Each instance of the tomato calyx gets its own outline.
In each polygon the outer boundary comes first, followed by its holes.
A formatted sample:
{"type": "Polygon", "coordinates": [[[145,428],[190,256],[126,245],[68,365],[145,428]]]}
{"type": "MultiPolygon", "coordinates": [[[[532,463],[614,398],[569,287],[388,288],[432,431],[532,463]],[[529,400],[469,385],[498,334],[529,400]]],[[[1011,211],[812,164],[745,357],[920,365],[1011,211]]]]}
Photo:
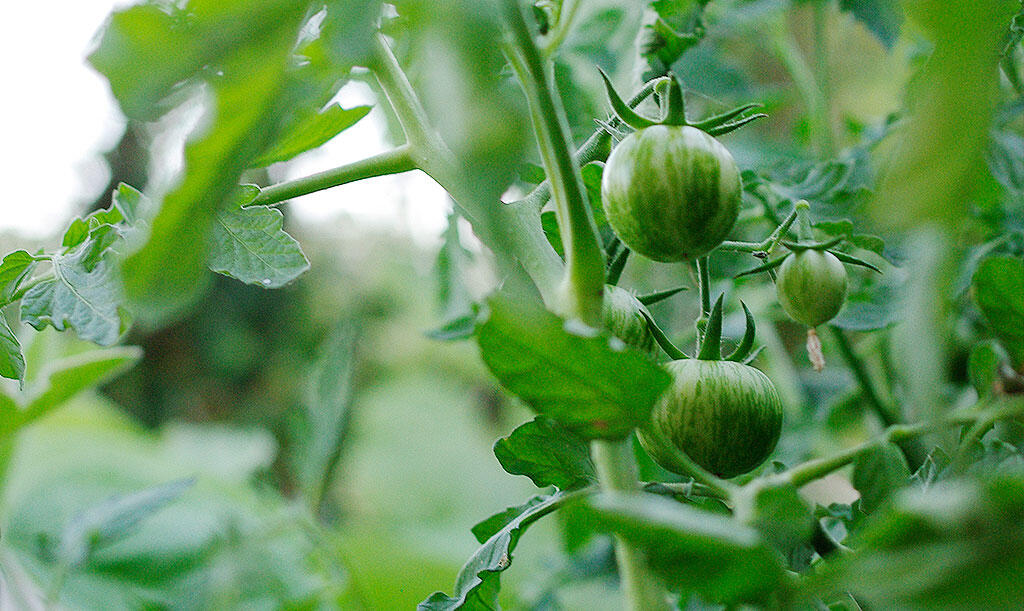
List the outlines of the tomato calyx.
{"type": "Polygon", "coordinates": [[[608,98],[614,113],[622,122],[636,130],[640,130],[657,125],[676,126],[691,126],[716,137],[736,130],[755,120],[767,117],[765,113],[745,114],[763,106],[755,103],[746,104],[717,115],[712,116],[696,122],[691,122],[686,118],[684,97],[682,86],[678,78],[673,73],[662,83],[658,83],[657,90],[665,101],[663,115],[660,119],[651,119],[640,114],[629,107],[613,87],[606,73],[599,69],[606,88],[608,98]]]}

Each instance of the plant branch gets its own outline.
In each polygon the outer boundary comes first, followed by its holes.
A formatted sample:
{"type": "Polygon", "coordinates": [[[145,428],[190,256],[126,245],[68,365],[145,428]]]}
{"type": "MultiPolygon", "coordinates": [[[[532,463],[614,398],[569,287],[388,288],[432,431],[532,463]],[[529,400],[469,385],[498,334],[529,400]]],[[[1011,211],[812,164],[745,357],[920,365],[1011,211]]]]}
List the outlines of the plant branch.
{"type": "Polygon", "coordinates": [[[788,232],[794,222],[797,218],[797,209],[795,206],[794,209],[786,218],[766,239],[760,242],[723,241],[717,249],[740,252],[758,253],[762,252],[767,255],[771,254],[788,232]]]}
{"type": "MultiPolygon", "coordinates": [[[[842,358],[851,371],[857,381],[868,404],[878,417],[885,427],[889,427],[903,424],[904,420],[895,407],[881,398],[862,359],[856,353],[847,335],[842,329],[829,325],[829,329],[842,358]]],[[[900,444],[900,448],[907,460],[912,470],[918,469],[925,459],[927,453],[918,440],[914,439],[900,444]]]]}
{"type": "Polygon", "coordinates": [[[407,144],[394,149],[348,164],[305,177],[269,186],[261,190],[259,194],[249,205],[256,206],[260,205],[265,206],[277,204],[298,197],[334,187],[369,178],[406,172],[418,168],[412,157],[412,147],[407,144]]]}
{"type": "Polygon", "coordinates": [[[506,54],[526,94],[540,151],[549,180],[566,256],[566,275],[563,287],[564,304],[563,313],[596,327],[601,325],[601,307],[605,278],[604,259],[596,227],[572,150],[571,139],[560,99],[554,92],[535,41],[518,0],[505,0],[511,41],[506,47],[506,54]]]}

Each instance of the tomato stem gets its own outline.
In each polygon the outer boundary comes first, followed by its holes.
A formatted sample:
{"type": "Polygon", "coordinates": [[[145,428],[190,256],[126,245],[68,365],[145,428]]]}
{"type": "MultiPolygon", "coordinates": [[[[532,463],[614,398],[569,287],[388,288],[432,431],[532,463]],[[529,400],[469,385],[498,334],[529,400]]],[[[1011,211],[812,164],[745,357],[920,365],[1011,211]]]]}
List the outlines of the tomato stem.
{"type": "Polygon", "coordinates": [[[406,172],[418,168],[411,155],[412,147],[407,144],[394,149],[348,164],[305,177],[272,185],[262,189],[259,194],[249,205],[254,206],[271,206],[298,197],[334,187],[369,178],[406,172]]]}

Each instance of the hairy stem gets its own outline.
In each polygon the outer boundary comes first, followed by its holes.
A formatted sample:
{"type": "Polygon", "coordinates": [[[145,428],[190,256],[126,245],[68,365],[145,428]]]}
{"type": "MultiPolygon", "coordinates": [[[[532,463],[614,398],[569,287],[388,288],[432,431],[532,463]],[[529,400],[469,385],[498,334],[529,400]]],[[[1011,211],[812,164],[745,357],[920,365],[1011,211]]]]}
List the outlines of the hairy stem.
{"type": "Polygon", "coordinates": [[[566,255],[566,275],[563,287],[564,304],[562,308],[564,314],[575,317],[592,326],[600,326],[602,297],[605,278],[604,259],[600,241],[572,149],[571,139],[564,111],[549,79],[532,33],[517,0],[506,0],[505,4],[512,41],[506,48],[508,58],[526,94],[542,159],[551,185],[553,199],[566,255]]]}
{"type": "Polygon", "coordinates": [[[412,148],[408,144],[374,156],[312,175],[266,187],[260,193],[250,205],[273,205],[291,199],[330,188],[373,177],[402,173],[418,168],[412,157],[412,148]]]}

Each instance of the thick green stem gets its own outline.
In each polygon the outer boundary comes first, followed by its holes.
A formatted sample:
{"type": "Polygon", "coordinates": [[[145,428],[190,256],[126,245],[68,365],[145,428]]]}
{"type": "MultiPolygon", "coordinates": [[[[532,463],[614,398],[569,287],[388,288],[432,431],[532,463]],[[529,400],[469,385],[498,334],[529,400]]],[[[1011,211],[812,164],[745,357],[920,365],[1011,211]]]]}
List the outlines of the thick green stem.
{"type": "Polygon", "coordinates": [[[503,272],[516,273],[515,263],[530,277],[548,306],[553,307],[558,301],[558,292],[564,264],[545,238],[536,210],[520,205],[504,205],[496,201],[484,201],[464,179],[465,174],[454,154],[429,122],[425,111],[409,81],[383,37],[377,37],[372,68],[412,147],[411,155],[416,165],[450,193],[463,216],[473,225],[474,231],[483,243],[497,252],[508,253],[515,261],[499,260],[503,272]]]}
{"type": "Polygon", "coordinates": [[[509,60],[526,94],[541,155],[550,184],[566,256],[566,274],[563,290],[564,303],[561,309],[563,314],[575,317],[592,326],[600,326],[605,273],[603,251],[578,167],[573,155],[571,140],[564,111],[545,70],[539,51],[518,0],[506,0],[505,4],[512,41],[506,50],[509,60]]]}
{"type": "MultiPolygon", "coordinates": [[[[657,611],[669,609],[662,586],[647,568],[647,562],[642,550],[616,535],[616,559],[623,587],[627,608],[636,611],[657,611]]],[[[610,491],[630,493],[640,489],[630,439],[620,441],[594,441],[591,445],[591,452],[602,489],[610,491]]]]}
{"type": "MultiPolygon", "coordinates": [[[[546,72],[532,32],[523,14],[519,0],[505,0],[504,4],[511,34],[511,42],[506,49],[509,60],[527,96],[541,155],[549,181],[566,256],[566,265],[561,312],[593,326],[600,326],[605,276],[604,257],[577,163],[572,154],[572,145],[563,109],[546,72]]],[[[628,608],[637,610],[668,609],[664,591],[648,568],[642,549],[616,536],[616,557],[628,608]]],[[[628,441],[599,441],[593,441],[591,449],[602,489],[633,492],[639,489],[634,458],[628,441]]]]}
{"type": "Polygon", "coordinates": [[[696,265],[698,289],[701,309],[700,314],[695,323],[697,331],[697,351],[699,352],[702,344],[706,327],[711,311],[709,256],[704,256],[696,259],[696,265]]]}
{"type": "Polygon", "coordinates": [[[319,191],[372,177],[402,173],[418,168],[412,158],[412,149],[408,144],[395,149],[361,160],[302,178],[281,183],[264,188],[250,205],[273,205],[291,199],[319,191]]]}

